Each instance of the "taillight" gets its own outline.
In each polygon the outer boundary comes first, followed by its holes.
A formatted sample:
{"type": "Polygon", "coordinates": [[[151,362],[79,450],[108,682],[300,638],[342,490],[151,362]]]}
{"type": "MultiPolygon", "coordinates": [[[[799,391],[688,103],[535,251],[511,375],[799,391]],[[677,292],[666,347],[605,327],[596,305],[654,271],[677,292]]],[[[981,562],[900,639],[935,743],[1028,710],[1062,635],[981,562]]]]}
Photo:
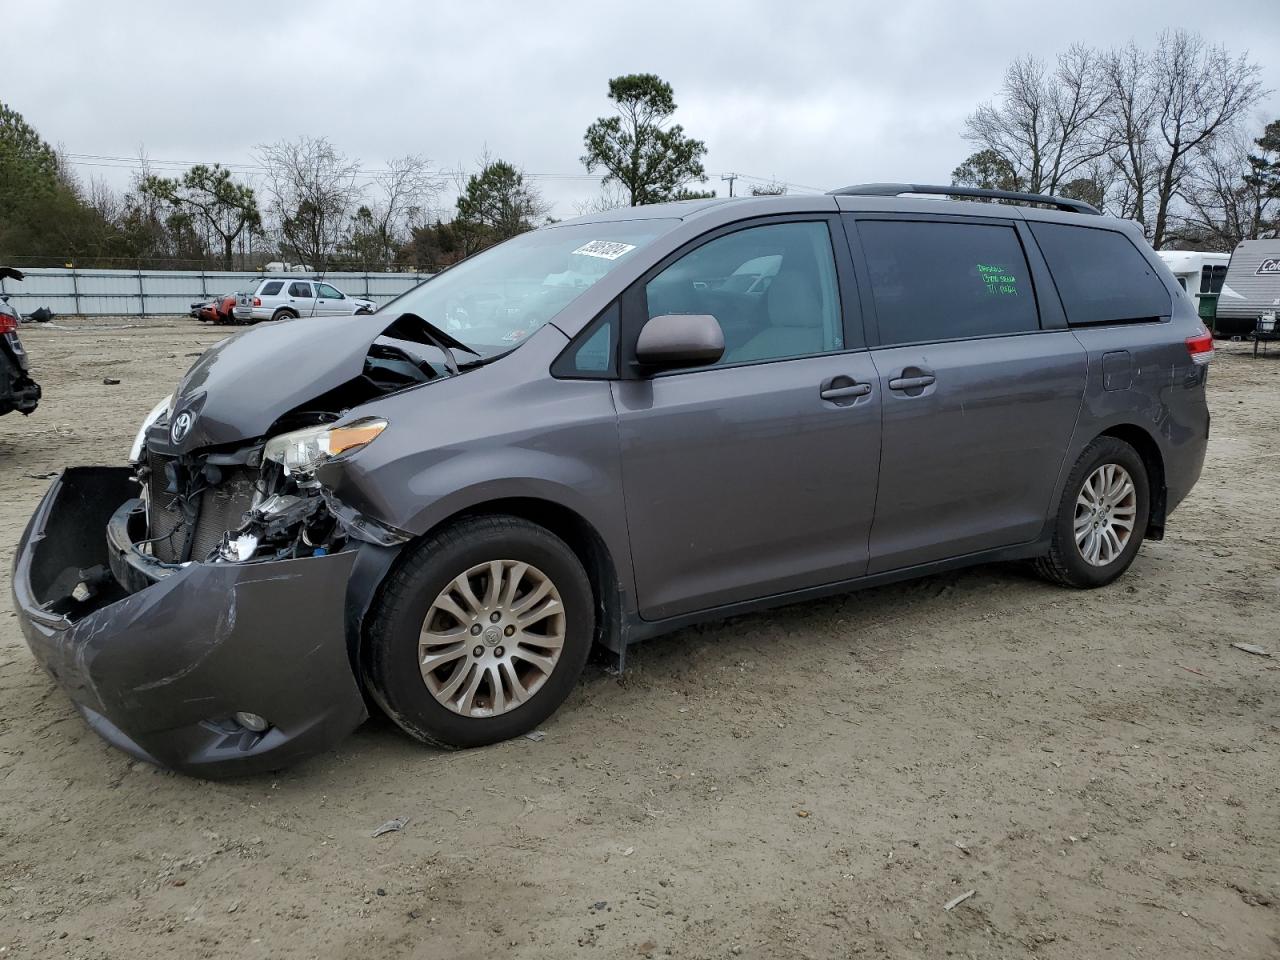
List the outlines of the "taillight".
{"type": "Polygon", "coordinates": [[[17,320],[11,315],[7,313],[0,312],[0,335],[16,332],[18,328],[17,320]]]}
{"type": "Polygon", "coordinates": [[[1202,326],[1199,334],[1186,338],[1185,342],[1192,361],[1197,364],[1207,364],[1214,358],[1214,342],[1212,334],[1202,326]]]}
{"type": "Polygon", "coordinates": [[[253,307],[261,307],[262,303],[260,297],[253,297],[253,307]]]}

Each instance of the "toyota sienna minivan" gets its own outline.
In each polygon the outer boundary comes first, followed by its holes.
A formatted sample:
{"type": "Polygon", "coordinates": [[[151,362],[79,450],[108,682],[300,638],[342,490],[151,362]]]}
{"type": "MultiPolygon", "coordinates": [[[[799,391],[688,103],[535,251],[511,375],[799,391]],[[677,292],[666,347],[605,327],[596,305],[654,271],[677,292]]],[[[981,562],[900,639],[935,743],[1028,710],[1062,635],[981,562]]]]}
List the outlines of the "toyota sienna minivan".
{"type": "Polygon", "coordinates": [[[531,231],[458,264],[369,316],[291,320],[228,338],[205,353],[143,423],[126,465],[69,467],[52,484],[20,540],[12,583],[23,631],[34,653],[97,733],[133,756],[209,778],[278,768],[333,745],[378,708],[419,741],[453,748],[486,745],[535,728],[568,696],[594,644],[622,659],[628,644],[687,624],[976,563],[1025,559],[1063,587],[1102,588],[1126,571],[1144,539],[1158,539],[1200,474],[1209,428],[1204,386],[1214,345],[1189,299],[1134,226],[1070,199],[888,183],[821,195],[693,201],[608,212],[531,231]]]}

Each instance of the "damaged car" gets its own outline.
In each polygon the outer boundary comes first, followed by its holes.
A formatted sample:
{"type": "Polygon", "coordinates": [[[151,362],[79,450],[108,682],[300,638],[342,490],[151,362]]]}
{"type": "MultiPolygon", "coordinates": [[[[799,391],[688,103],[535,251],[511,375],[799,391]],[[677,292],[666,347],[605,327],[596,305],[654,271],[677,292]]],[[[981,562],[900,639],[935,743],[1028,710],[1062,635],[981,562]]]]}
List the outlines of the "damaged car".
{"type": "MultiPolygon", "coordinates": [[[[18,334],[21,316],[8,302],[5,296],[0,302],[0,415],[16,411],[28,416],[35,410],[41,397],[41,388],[30,376],[29,361],[18,334]]],[[[0,278],[22,281],[24,277],[22,271],[9,267],[0,267],[0,278]]]]}
{"type": "Polygon", "coordinates": [[[697,201],[621,210],[530,231],[450,268],[369,316],[293,319],[242,333],[211,347],[145,419],[124,464],[67,468],[51,485],[17,546],[12,582],[21,628],[33,652],[97,733],[134,757],[207,778],[277,769],[332,746],[378,709],[420,742],[458,749],[490,744],[534,729],[569,696],[594,645],[621,667],[628,644],[696,622],[980,562],[1031,558],[1056,583],[1097,588],[1121,575],[1198,478],[1209,427],[1203,392],[1212,346],[1189,301],[1131,224],[1096,216],[1079,201],[997,192],[1006,205],[899,197],[925,188],[876,184],[819,196],[697,201]]]}

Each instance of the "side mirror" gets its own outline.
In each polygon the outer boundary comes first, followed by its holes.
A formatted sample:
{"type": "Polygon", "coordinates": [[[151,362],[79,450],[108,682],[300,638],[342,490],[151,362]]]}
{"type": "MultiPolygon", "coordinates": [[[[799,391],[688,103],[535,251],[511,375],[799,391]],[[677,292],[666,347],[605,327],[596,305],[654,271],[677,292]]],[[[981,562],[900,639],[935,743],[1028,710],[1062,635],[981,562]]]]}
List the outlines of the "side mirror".
{"type": "Polygon", "coordinates": [[[725,348],[723,332],[715,316],[704,315],[664,315],[651,318],[641,329],[636,346],[636,360],[646,367],[661,369],[700,366],[717,362],[722,356],[725,348]]]}

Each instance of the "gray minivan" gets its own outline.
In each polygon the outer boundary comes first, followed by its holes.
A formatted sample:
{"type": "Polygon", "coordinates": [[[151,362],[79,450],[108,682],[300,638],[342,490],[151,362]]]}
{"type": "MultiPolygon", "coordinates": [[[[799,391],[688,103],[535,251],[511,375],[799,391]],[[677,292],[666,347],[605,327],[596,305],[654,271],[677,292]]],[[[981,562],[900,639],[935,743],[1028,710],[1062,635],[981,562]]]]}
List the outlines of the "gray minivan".
{"type": "Polygon", "coordinates": [[[209,349],[143,423],[127,466],[69,467],[51,486],[18,545],[12,589],[27,642],[97,733],[135,756],[206,777],[273,769],[333,745],[378,707],[416,739],[453,748],[484,745],[531,730],[567,697],[595,644],[622,660],[628,644],[687,624],[986,561],[1029,560],[1057,584],[1099,588],[1124,573],[1145,538],[1157,538],[1200,474],[1209,427],[1204,387],[1214,344],[1190,301],[1132,223],[1100,216],[1084,203],[1044,196],[894,184],[846,188],[827,195],[696,201],[615,211],[531,231],[455,266],[367,317],[290,321],[236,335],[209,349]],[[988,203],[903,195],[971,195],[988,203]]]}

